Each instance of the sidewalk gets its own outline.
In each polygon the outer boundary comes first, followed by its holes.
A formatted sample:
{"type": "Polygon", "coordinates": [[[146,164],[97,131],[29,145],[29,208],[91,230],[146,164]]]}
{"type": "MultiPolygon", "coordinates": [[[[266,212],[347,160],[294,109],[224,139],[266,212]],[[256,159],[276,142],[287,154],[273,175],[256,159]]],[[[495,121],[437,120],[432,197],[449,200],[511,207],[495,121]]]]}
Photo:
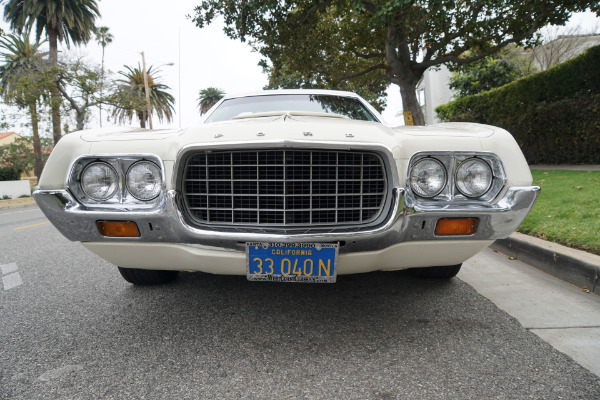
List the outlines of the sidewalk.
{"type": "Polygon", "coordinates": [[[5,209],[19,208],[35,204],[33,197],[23,197],[25,198],[10,199],[4,200],[0,200],[0,210],[5,209]]]}

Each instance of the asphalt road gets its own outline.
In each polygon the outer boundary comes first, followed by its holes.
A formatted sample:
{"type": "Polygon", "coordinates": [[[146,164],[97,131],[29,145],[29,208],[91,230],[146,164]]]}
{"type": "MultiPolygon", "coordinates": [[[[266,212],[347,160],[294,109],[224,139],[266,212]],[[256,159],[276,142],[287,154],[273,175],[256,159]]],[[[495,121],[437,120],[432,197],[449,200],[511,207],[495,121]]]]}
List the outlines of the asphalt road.
{"type": "Polygon", "coordinates": [[[36,207],[0,212],[0,264],[3,285],[0,289],[0,399],[403,399],[600,399],[600,379],[555,349],[458,278],[448,282],[420,281],[404,273],[375,273],[339,277],[336,285],[250,283],[245,278],[184,273],[173,283],[160,287],[135,287],[122,280],[116,268],[84,249],[80,244],[67,241],[46,220],[36,207]]]}

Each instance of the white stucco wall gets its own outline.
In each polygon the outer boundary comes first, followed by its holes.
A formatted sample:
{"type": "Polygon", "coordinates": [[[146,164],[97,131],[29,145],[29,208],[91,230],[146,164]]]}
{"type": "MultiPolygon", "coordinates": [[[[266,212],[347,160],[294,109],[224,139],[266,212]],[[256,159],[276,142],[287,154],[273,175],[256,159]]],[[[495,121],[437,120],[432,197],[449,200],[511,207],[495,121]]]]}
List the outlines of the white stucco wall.
{"type": "Polygon", "coordinates": [[[4,196],[8,196],[12,199],[16,199],[22,196],[31,196],[30,184],[28,180],[19,180],[17,181],[0,181],[0,200],[2,200],[4,196]]]}
{"type": "Polygon", "coordinates": [[[446,66],[443,65],[437,69],[427,69],[419,88],[424,91],[424,106],[425,120],[428,125],[440,122],[435,113],[435,108],[452,100],[453,92],[449,87],[451,73],[446,66]]]}

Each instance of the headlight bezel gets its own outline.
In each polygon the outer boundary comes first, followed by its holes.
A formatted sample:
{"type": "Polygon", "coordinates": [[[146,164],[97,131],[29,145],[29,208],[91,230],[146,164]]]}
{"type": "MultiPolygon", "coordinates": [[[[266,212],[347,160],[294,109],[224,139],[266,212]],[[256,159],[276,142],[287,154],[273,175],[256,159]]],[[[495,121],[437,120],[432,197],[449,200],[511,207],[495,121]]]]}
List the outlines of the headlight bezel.
{"type": "Polygon", "coordinates": [[[491,203],[500,194],[506,183],[506,177],[504,168],[499,156],[492,152],[472,151],[425,151],[413,154],[408,163],[406,182],[407,191],[417,202],[425,204],[437,204],[441,201],[452,203],[491,203]],[[446,168],[448,178],[446,187],[438,194],[434,197],[428,198],[420,196],[412,190],[410,183],[410,177],[412,169],[418,162],[425,158],[434,158],[443,164],[446,168]],[[490,167],[492,174],[492,181],[487,191],[477,197],[468,197],[461,193],[457,187],[456,180],[456,173],[460,165],[468,159],[477,159],[483,161],[490,167]]]}
{"type": "Polygon", "coordinates": [[[113,209],[117,209],[126,206],[132,209],[146,209],[153,208],[164,198],[165,192],[165,168],[161,159],[156,154],[92,154],[80,156],[71,163],[66,179],[66,187],[82,205],[91,208],[102,209],[100,208],[113,209]],[[88,197],[83,189],[81,180],[83,171],[89,166],[95,163],[103,163],[108,165],[115,171],[118,181],[118,189],[111,198],[104,200],[98,200],[88,197]],[[144,161],[153,163],[160,170],[160,189],[158,195],[149,200],[141,200],[133,196],[127,187],[126,180],[127,173],[132,165],[144,161]]]}

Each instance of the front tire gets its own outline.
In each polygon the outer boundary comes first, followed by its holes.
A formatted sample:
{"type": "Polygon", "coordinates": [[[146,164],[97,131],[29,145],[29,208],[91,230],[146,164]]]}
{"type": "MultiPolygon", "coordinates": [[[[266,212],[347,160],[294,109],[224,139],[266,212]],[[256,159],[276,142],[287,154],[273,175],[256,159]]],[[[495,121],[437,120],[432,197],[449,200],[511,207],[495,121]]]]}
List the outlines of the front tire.
{"type": "Polygon", "coordinates": [[[180,271],[160,270],[154,270],[138,269],[118,267],[120,273],[127,282],[137,285],[154,285],[168,283],[174,280],[180,271]]]}
{"type": "Polygon", "coordinates": [[[461,268],[462,264],[447,266],[440,266],[421,268],[417,268],[411,269],[412,275],[418,278],[427,279],[451,279],[457,275],[461,268]]]}

